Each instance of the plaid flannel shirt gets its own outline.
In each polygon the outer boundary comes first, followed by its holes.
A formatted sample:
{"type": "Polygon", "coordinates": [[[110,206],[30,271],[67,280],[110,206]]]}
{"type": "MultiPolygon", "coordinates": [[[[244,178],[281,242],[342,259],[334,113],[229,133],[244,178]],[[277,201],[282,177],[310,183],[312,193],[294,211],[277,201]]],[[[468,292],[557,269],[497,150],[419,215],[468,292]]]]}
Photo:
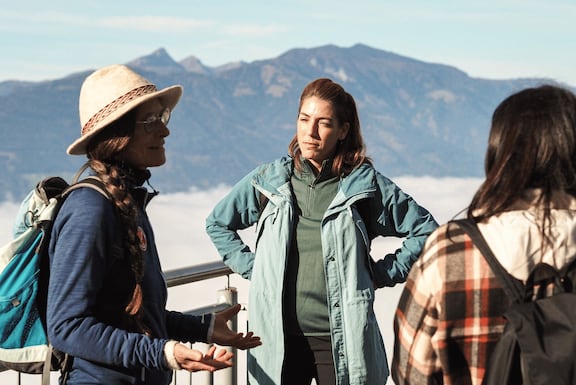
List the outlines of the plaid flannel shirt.
{"type": "Polygon", "coordinates": [[[411,270],[399,302],[394,321],[395,341],[392,369],[392,377],[397,385],[414,384],[428,384],[481,385],[488,358],[503,330],[505,319],[501,316],[511,303],[481,253],[472,243],[471,239],[456,224],[447,224],[440,227],[430,235],[422,254],[411,270]]]}

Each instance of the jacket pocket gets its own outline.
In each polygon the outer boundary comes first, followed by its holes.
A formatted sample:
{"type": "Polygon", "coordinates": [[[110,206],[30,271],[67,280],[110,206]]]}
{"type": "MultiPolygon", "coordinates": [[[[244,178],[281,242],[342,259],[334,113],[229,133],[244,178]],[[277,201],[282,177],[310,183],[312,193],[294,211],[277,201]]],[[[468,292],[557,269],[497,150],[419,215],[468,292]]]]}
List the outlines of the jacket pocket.
{"type": "Polygon", "coordinates": [[[365,263],[371,279],[374,284],[375,280],[375,277],[372,265],[374,262],[370,253],[371,246],[371,242],[365,222],[356,207],[352,206],[348,209],[350,214],[355,225],[359,240],[361,239],[363,243],[363,247],[365,256],[365,263]]]}

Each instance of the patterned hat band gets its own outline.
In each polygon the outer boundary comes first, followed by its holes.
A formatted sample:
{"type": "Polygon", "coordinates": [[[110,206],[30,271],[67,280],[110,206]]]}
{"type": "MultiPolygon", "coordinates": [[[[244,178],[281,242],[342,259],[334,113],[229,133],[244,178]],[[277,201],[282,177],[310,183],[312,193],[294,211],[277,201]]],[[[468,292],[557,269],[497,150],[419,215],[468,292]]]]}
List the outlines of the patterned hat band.
{"type": "Polygon", "coordinates": [[[156,92],[157,90],[156,86],[152,84],[148,84],[134,89],[111,102],[92,116],[84,126],[81,131],[82,136],[87,134],[101,121],[109,116],[119,108],[133,100],[142,96],[156,92]]]}

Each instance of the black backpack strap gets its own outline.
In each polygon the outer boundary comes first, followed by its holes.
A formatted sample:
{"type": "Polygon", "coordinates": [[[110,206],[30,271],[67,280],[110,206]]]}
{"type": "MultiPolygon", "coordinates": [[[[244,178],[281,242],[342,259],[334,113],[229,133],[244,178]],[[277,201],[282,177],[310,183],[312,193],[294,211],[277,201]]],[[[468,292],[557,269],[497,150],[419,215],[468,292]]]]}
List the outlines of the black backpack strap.
{"type": "Polygon", "coordinates": [[[524,301],[524,286],[507,272],[497,260],[482,234],[479,230],[476,223],[471,219],[466,218],[464,219],[453,220],[452,222],[458,224],[463,231],[468,234],[471,239],[478,249],[479,249],[492,270],[503,286],[504,290],[512,301],[519,303],[524,301]]]}

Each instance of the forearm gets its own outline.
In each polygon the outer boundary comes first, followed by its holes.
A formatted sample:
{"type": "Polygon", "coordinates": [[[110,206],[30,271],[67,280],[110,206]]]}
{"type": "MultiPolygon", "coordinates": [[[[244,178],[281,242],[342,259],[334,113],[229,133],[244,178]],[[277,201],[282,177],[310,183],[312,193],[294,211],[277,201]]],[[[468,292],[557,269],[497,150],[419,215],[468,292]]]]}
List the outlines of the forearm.
{"type": "Polygon", "coordinates": [[[211,342],[211,338],[214,326],[215,315],[212,313],[201,315],[189,315],[174,311],[166,311],[166,318],[169,338],[175,340],[183,342],[203,342],[207,343],[211,342]]]}

